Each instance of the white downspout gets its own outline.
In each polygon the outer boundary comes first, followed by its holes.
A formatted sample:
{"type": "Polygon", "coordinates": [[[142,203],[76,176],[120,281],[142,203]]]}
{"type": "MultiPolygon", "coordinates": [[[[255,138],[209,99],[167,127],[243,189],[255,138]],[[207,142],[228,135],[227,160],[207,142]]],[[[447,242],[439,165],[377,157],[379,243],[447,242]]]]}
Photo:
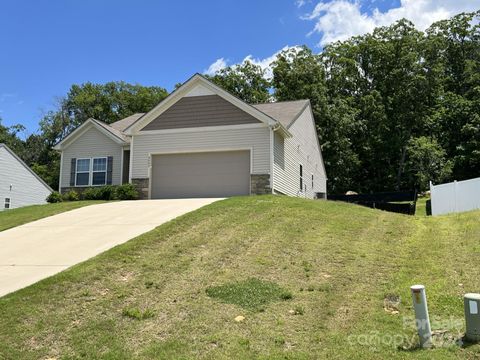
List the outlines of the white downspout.
{"type": "Polygon", "coordinates": [[[130,144],[130,150],[129,167],[129,182],[131,185],[132,181],[132,177],[133,161],[133,145],[134,137],[132,134],[130,144]]]}
{"type": "Polygon", "coordinates": [[[275,126],[271,126],[269,127],[270,133],[270,185],[272,194],[274,194],[274,136],[275,126]]]}
{"type": "Polygon", "coordinates": [[[63,167],[63,150],[61,151],[60,166],[60,172],[58,188],[58,192],[61,193],[62,185],[63,167]]]}

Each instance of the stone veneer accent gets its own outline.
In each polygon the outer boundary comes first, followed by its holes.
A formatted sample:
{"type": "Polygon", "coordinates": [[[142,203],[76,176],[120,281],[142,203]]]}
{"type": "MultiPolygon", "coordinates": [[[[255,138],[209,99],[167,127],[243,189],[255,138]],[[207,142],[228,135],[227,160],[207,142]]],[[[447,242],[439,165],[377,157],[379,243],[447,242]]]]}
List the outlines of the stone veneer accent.
{"type": "Polygon", "coordinates": [[[251,193],[252,195],[256,195],[271,194],[272,192],[270,185],[270,175],[268,174],[251,174],[251,193]]]}
{"type": "Polygon", "coordinates": [[[149,178],[132,178],[131,182],[135,187],[137,190],[139,195],[139,199],[148,199],[149,185],[149,178]]]}

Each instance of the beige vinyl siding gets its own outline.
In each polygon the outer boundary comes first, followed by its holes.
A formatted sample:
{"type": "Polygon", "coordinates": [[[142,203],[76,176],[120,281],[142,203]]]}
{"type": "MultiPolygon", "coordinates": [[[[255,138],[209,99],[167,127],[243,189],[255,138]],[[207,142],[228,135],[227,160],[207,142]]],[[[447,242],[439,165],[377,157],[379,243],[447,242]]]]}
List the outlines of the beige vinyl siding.
{"type": "Polygon", "coordinates": [[[260,121],[231,103],[217,95],[208,95],[204,96],[183,97],[159,116],[143,128],[142,131],[172,129],[212,126],[218,126],[261,123],[260,121]]]}
{"type": "Polygon", "coordinates": [[[14,156],[4,147],[0,145],[0,211],[4,211],[5,197],[10,199],[10,206],[11,209],[29,205],[40,204],[46,203],[46,197],[50,194],[51,190],[46,186],[37,178],[14,156]]]}
{"type": "Polygon", "coordinates": [[[326,192],[326,177],[324,171],[321,155],[318,148],[316,137],[316,131],[308,106],[304,111],[289,129],[293,137],[284,139],[276,132],[274,136],[274,161],[273,165],[274,179],[274,190],[287,195],[313,198],[316,192],[326,192]],[[306,188],[306,192],[300,192],[300,163],[303,167],[303,177],[306,188]],[[314,177],[314,187],[312,188],[311,183],[312,173],[314,177]]]}
{"type": "Polygon", "coordinates": [[[132,178],[149,178],[149,154],[190,152],[205,151],[234,150],[252,150],[252,174],[270,174],[269,127],[265,126],[252,128],[212,130],[201,129],[200,131],[182,132],[154,133],[143,132],[138,135],[133,135],[132,168],[132,178]]]}
{"type": "Polygon", "coordinates": [[[92,126],[77,138],[63,150],[63,157],[61,179],[61,187],[70,187],[71,159],[113,156],[112,179],[112,184],[117,185],[121,184],[121,176],[122,146],[118,144],[92,126]]]}

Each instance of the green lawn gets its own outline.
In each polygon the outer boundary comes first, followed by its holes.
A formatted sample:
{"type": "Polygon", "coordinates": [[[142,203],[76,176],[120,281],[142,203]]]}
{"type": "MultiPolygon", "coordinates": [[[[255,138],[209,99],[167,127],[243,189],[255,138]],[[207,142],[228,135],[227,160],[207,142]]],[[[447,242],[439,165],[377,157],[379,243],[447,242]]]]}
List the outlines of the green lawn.
{"type": "Polygon", "coordinates": [[[480,291],[480,212],[440,217],[407,216],[341,203],[268,196],[256,196],[224,200],[185,215],[131,241],[48,279],[0,299],[0,359],[253,359],[306,359],[319,358],[342,359],[475,359],[480,355],[480,346],[459,347],[452,344],[430,350],[415,350],[415,328],[411,321],[412,310],[409,286],[418,283],[426,284],[433,329],[445,329],[453,341],[463,333],[463,293],[480,291]],[[384,310],[385,298],[393,299],[401,297],[397,314],[384,310]]]}
{"type": "Polygon", "coordinates": [[[49,216],[55,215],[59,213],[98,203],[101,201],[76,201],[74,202],[65,202],[52,204],[38,205],[34,205],[0,212],[0,231],[1,231],[49,216]]]}
{"type": "Polygon", "coordinates": [[[416,215],[419,216],[427,216],[426,209],[426,202],[431,198],[427,197],[419,197],[416,204],[416,215]]]}

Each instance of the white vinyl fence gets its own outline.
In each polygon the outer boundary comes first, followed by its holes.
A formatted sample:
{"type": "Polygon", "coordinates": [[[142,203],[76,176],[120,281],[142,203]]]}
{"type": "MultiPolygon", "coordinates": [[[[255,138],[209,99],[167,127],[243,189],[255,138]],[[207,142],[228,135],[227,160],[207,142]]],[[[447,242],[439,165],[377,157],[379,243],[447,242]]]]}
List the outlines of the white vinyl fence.
{"type": "Polygon", "coordinates": [[[476,209],[480,209],[480,178],[476,178],[468,180],[448,183],[444,184],[434,185],[430,182],[432,216],[443,214],[463,212],[476,209]]]}

